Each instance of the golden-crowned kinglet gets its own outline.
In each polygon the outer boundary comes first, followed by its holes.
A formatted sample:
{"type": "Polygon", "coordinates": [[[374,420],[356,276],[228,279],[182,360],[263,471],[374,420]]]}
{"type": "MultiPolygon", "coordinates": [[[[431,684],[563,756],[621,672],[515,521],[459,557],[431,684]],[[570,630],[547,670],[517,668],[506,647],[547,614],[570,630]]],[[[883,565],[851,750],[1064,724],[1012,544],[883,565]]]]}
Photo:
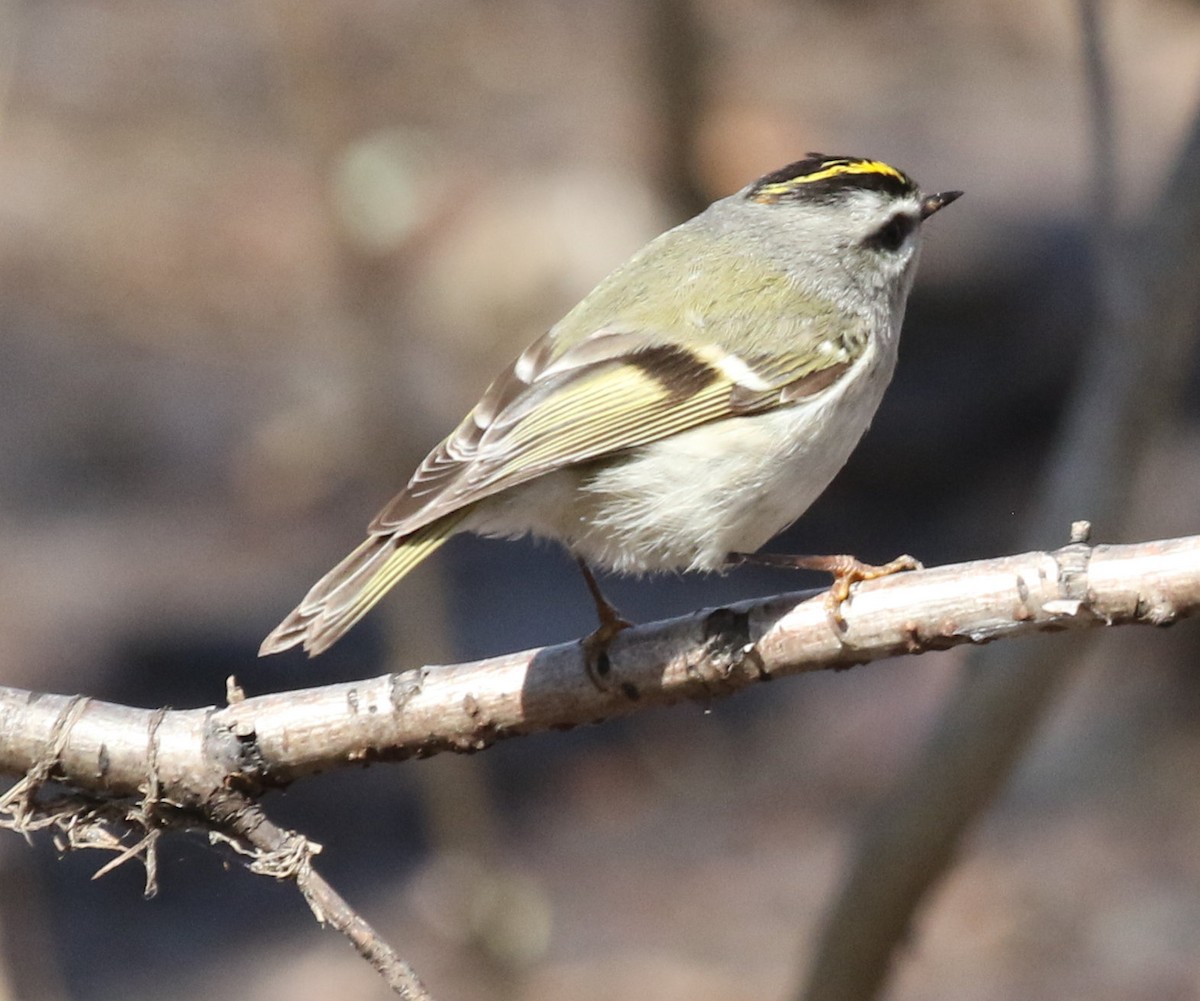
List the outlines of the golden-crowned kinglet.
{"type": "Polygon", "coordinates": [[[529,534],[559,541],[578,558],[592,587],[604,629],[623,625],[595,587],[587,566],[622,572],[720,569],[736,554],[751,553],[800,516],[838,473],[871,420],[893,371],[902,317],[917,263],[922,222],[962,193],[924,194],[906,174],[880,161],[814,154],[756,181],[651,242],[610,275],[498,377],[456,430],[428,455],[405,488],[371,522],[367,539],[312,587],[302,602],[262,643],[261,655],[301,645],[312,655],[325,650],[357,622],[400,579],[457,532],[507,537],[529,534]]]}

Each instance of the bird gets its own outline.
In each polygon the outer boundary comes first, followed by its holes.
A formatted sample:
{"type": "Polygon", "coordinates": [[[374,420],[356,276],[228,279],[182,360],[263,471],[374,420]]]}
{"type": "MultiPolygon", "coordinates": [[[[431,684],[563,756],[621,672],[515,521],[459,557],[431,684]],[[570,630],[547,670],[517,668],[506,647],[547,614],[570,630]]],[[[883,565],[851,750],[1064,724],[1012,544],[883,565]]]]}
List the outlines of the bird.
{"type": "Polygon", "coordinates": [[[765,175],[653,240],[610,274],[498,376],[458,426],[421,461],[408,483],[369,523],[366,539],[312,586],[302,601],[262,642],[260,656],[301,646],[311,657],[325,651],[352,627],[404,576],[459,532],[511,539],[527,535],[557,541],[579,562],[601,623],[586,642],[601,647],[628,624],[600,591],[593,570],[626,574],[687,571],[714,572],[745,561],[802,566],[830,571],[843,599],[851,581],[908,567],[909,556],[876,568],[848,556],[798,557],[756,553],[759,548],[802,515],[840,470],[870,423],[894,370],[903,315],[917,266],[923,224],[963,192],[924,193],[907,174],[878,159],[814,153],[765,175]]]}

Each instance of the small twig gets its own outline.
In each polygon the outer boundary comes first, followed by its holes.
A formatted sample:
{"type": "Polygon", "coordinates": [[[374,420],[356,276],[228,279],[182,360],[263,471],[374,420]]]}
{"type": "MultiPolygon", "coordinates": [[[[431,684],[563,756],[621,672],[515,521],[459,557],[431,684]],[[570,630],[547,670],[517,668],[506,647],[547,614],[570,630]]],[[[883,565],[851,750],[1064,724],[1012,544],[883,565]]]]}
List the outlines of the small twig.
{"type": "MultiPolygon", "coordinates": [[[[414,971],[312,866],[312,859],[322,847],[299,834],[278,827],[266,817],[260,806],[241,794],[226,791],[217,795],[202,816],[147,796],[130,807],[119,801],[105,802],[90,796],[62,794],[40,802],[34,794],[23,796],[20,817],[0,821],[0,825],[25,834],[51,826],[60,831],[54,840],[59,851],[96,849],[115,853],[91,878],[97,879],[136,858],[146,866],[147,898],[157,890],[157,841],[165,830],[206,831],[211,843],[223,843],[245,858],[246,867],[254,874],[295,882],[318,922],[342,932],[399,997],[411,1001],[433,1001],[414,971]],[[145,833],[131,845],[125,836],[130,831],[145,833]]],[[[28,775],[10,789],[6,802],[18,787],[27,788],[28,775]]]]}
{"type": "Polygon", "coordinates": [[[280,828],[267,817],[259,805],[240,795],[229,794],[212,814],[225,831],[214,832],[213,837],[227,842],[241,853],[251,855],[249,867],[253,872],[280,880],[294,880],[319,923],[333,927],[348,938],[362,957],[369,962],[396,994],[407,1001],[433,1001],[415,972],[313,867],[312,859],[322,848],[298,833],[280,828]]]}
{"type": "Polygon", "coordinates": [[[25,768],[21,779],[0,796],[0,818],[7,814],[8,820],[0,820],[0,824],[20,833],[30,842],[29,832],[46,823],[36,820],[33,804],[40,789],[50,777],[58,765],[76,722],[88,705],[89,700],[81,696],[74,696],[65,700],[51,721],[49,732],[40,751],[25,768]]]}

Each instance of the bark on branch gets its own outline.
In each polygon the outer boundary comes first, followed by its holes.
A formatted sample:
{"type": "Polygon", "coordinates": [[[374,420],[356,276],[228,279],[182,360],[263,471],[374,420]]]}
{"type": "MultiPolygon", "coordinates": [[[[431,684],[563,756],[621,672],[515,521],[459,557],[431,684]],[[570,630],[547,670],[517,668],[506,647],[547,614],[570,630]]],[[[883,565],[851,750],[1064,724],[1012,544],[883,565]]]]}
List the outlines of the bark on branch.
{"type": "Polygon", "coordinates": [[[341,930],[401,997],[424,1001],[430,997],[416,975],[315,871],[311,862],[320,847],[271,823],[254,799],[262,792],[315,773],[362,762],[481,750],[500,738],[587,723],[685,699],[709,701],[761,681],[807,671],[844,668],[888,657],[1032,633],[1131,623],[1167,625],[1200,609],[1200,536],[1130,545],[1091,546],[1080,540],[1060,549],[929,569],[861,583],[836,613],[824,593],[791,594],[709,610],[628,630],[614,640],[597,680],[586,669],[578,642],[450,666],[431,666],[367,680],[245,699],[231,681],[229,706],[184,710],[143,710],[75,696],[46,695],[0,686],[0,771],[23,776],[0,797],[0,824],[25,834],[51,826],[65,847],[94,847],[117,853],[106,869],[135,857],[147,865],[147,893],[154,892],[155,845],[163,829],[202,830],[247,856],[252,871],[297,882],[318,919],[341,930]]]}
{"type": "Polygon", "coordinates": [[[602,688],[589,677],[577,642],[448,666],[431,666],[372,679],[244,699],[221,708],[155,711],[0,687],[0,772],[39,775],[87,793],[112,797],[142,796],[151,788],[158,799],[183,809],[205,809],[215,793],[232,788],[251,794],[341,766],[484,748],[501,738],[588,723],[682,700],[710,700],[762,681],[807,671],[844,668],[888,657],[1031,633],[1130,623],[1164,625],[1194,612],[1200,602],[1200,542],[1200,536],[1130,545],[1092,546],[1079,542],[1052,552],[1035,552],[905,573],[859,584],[835,617],[824,594],[785,595],[709,610],[624,631],[611,645],[602,688]]]}

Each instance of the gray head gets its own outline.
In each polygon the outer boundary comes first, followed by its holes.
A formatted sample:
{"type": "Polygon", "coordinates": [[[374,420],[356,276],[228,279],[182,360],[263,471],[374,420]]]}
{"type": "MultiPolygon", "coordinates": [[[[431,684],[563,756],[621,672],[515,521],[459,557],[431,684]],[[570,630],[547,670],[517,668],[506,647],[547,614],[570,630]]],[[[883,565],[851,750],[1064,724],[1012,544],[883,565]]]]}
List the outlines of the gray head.
{"type": "Polygon", "coordinates": [[[963,194],[955,191],[924,195],[912,179],[896,168],[876,160],[811,153],[804,159],[766,175],[725,201],[736,204],[741,226],[749,223],[762,234],[773,258],[783,254],[783,263],[817,294],[863,302],[886,302],[891,309],[901,308],[911,285],[919,249],[921,223],[963,194]]]}

